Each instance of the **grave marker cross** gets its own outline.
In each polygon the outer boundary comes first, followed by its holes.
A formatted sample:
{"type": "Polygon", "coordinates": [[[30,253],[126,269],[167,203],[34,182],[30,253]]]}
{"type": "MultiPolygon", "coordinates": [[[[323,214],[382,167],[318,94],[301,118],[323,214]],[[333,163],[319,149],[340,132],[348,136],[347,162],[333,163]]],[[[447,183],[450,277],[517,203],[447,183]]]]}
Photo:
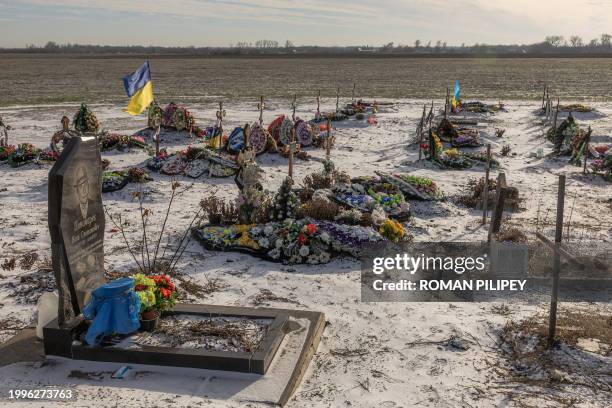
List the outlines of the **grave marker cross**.
{"type": "Polygon", "coordinates": [[[339,101],[340,93],[340,89],[338,86],[336,94],[336,113],[340,112],[339,111],[339,101]]]}
{"type": "Polygon", "coordinates": [[[327,135],[325,140],[326,154],[326,160],[328,161],[330,160],[331,140],[331,118],[328,117],[327,122],[327,135]]]}
{"type": "Polygon", "coordinates": [[[320,98],[321,92],[319,89],[318,94],[316,99],[317,103],[316,117],[319,118],[320,116],[320,98]]]}
{"type": "Polygon", "coordinates": [[[257,106],[259,110],[259,122],[261,126],[263,123],[263,111],[265,108],[264,96],[262,94],[260,98],[260,102],[257,106]]]}
{"type": "Polygon", "coordinates": [[[295,114],[296,110],[296,106],[297,94],[294,94],[292,104],[291,103],[292,111],[292,119],[295,123],[296,118],[295,114]]]}
{"type": "Polygon", "coordinates": [[[289,147],[289,161],[288,176],[293,179],[293,160],[296,149],[295,129],[292,129],[292,138],[289,147]]]}

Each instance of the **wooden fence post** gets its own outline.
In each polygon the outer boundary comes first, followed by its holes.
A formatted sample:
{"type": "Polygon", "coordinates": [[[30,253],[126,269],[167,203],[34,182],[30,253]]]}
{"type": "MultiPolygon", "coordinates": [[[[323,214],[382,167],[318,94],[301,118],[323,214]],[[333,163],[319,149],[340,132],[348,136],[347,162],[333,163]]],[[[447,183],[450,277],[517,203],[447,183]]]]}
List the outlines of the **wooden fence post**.
{"type": "Polygon", "coordinates": [[[446,98],[445,103],[444,118],[447,119],[447,117],[449,105],[450,90],[447,86],[446,98]]]}
{"type": "Polygon", "coordinates": [[[547,90],[547,84],[545,84],[544,87],[542,102],[542,109],[546,108],[545,107],[545,103],[547,90]]]}
{"type": "Polygon", "coordinates": [[[491,145],[489,142],[487,145],[487,156],[486,173],[484,181],[483,192],[483,213],[482,224],[486,224],[488,212],[488,188],[489,188],[488,184],[490,172],[491,152],[491,145]]]}
{"type": "Polygon", "coordinates": [[[584,153],[583,174],[587,174],[587,164],[589,152],[589,144],[592,131],[592,130],[591,126],[589,126],[587,134],[585,138],[584,153]]]}
{"type": "Polygon", "coordinates": [[[418,155],[418,160],[420,161],[422,157],[422,151],[421,147],[423,139],[423,132],[425,128],[425,123],[427,119],[426,116],[426,105],[424,105],[424,107],[421,119],[419,124],[417,128],[418,146],[419,156],[418,155]]]}
{"type": "Polygon", "coordinates": [[[553,127],[556,132],[557,126],[557,122],[559,110],[560,103],[559,98],[558,98],[555,112],[554,117],[553,127]]]}
{"type": "MultiPolygon", "coordinates": [[[[560,253],[556,250],[554,254],[553,275],[552,288],[550,309],[549,316],[549,322],[548,345],[549,347],[553,345],[556,331],[556,326],[557,308],[559,284],[559,277],[561,264],[560,259],[560,253]]],[[[560,175],[559,178],[558,190],[557,211],[556,223],[555,242],[556,247],[558,248],[562,240],[564,206],[566,175],[560,175]]]]}
{"type": "Polygon", "coordinates": [[[488,234],[488,242],[490,242],[493,234],[499,232],[501,225],[502,218],[506,191],[506,182],[505,173],[499,173],[497,180],[495,205],[488,234]]]}

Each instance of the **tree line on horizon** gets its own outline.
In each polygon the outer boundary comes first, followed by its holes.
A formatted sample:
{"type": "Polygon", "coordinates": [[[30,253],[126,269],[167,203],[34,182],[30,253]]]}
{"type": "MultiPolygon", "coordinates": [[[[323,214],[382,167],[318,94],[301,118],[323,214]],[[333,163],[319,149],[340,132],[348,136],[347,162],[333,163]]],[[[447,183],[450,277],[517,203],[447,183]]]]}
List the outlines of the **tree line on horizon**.
{"type": "Polygon", "coordinates": [[[0,48],[0,52],[7,53],[90,54],[106,54],[127,55],[140,54],[163,55],[200,55],[204,56],[243,55],[364,55],[368,54],[381,55],[412,55],[416,56],[439,55],[465,55],[469,56],[492,55],[566,55],[612,54],[612,35],[605,33],[587,42],[579,36],[573,35],[568,38],[560,35],[547,36],[542,42],[525,45],[505,45],[479,44],[455,46],[439,40],[434,43],[432,41],[424,42],[418,39],[411,45],[396,44],[392,42],[379,46],[364,45],[360,46],[336,46],[296,45],[290,40],[280,43],[274,40],[258,40],[254,42],[238,42],[226,47],[197,47],[193,46],[181,47],[145,46],[136,45],[120,46],[80,44],[59,44],[50,40],[43,46],[29,44],[22,48],[0,48]]]}

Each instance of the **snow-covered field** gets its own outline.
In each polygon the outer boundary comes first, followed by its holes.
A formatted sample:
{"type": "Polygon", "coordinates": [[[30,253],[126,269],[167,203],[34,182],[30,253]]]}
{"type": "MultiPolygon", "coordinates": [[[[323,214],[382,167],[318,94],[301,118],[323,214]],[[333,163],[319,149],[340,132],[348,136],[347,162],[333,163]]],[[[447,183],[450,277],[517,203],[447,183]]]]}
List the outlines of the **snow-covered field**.
{"type": "MultiPolygon", "coordinates": [[[[179,268],[200,283],[218,278],[222,288],[193,302],[226,305],[252,306],[263,289],[294,302],[272,301],[263,305],[287,308],[306,308],[324,312],[328,322],[317,352],[290,407],[466,407],[513,406],[518,403],[507,395],[530,391],[519,384],[507,385],[497,367],[502,363],[495,344],[496,332],[508,319],[517,320],[546,310],[548,303],[508,301],[506,313],[496,313],[500,304],[484,303],[363,303],[360,299],[360,263],[351,259],[337,260],[322,266],[285,266],[264,261],[242,254],[209,252],[192,241],[179,268]],[[455,335],[471,345],[467,351],[454,350],[440,344],[455,335]]],[[[546,158],[553,146],[545,141],[541,119],[533,114],[540,103],[513,101],[506,104],[507,111],[483,118],[479,127],[484,143],[490,142],[509,184],[519,189],[524,210],[510,213],[507,225],[517,226],[533,239],[536,223],[545,224],[544,232],[553,235],[558,174],[567,174],[566,215],[571,213],[570,232],[575,238],[612,243],[612,186],[596,175],[582,175],[582,169],[567,164],[567,158],[546,158]],[[503,145],[510,145],[511,153],[506,157],[499,154],[503,145]],[[502,138],[495,137],[495,128],[507,129],[502,138]],[[545,158],[535,158],[535,152],[542,146],[545,158]]],[[[378,113],[375,126],[355,121],[335,123],[336,144],[331,155],[337,167],[353,176],[373,175],[375,170],[405,172],[432,177],[450,199],[441,203],[413,202],[409,232],[419,241],[486,241],[487,229],[480,224],[481,212],[458,205],[452,198],[463,191],[469,179],[484,175],[483,165],[462,171],[442,170],[425,161],[416,163],[416,146],[408,147],[426,101],[402,100],[378,113]]],[[[97,364],[57,359],[51,366],[25,362],[0,369],[0,386],[32,386],[45,383],[78,387],[78,406],[247,406],[233,399],[208,399],[197,370],[138,367],[143,373],[125,385],[109,376],[121,364],[97,364]],[[65,375],[73,370],[93,373],[89,375],[65,375]]],[[[0,262],[35,250],[41,259],[50,256],[50,240],[47,224],[47,177],[50,166],[32,164],[15,169],[5,164],[0,167],[0,262]]],[[[78,105],[1,107],[0,116],[15,129],[10,134],[10,144],[29,142],[41,148],[48,145],[51,135],[60,128],[61,115],[72,117],[78,105]]],[[[130,184],[121,191],[102,195],[110,213],[124,213],[123,218],[137,220],[137,204],[130,193],[142,188],[148,192],[146,204],[158,221],[163,218],[170,189],[170,177],[152,173],[154,180],[143,185],[130,184]]],[[[238,194],[233,179],[179,179],[183,186],[191,188],[177,200],[168,222],[172,233],[183,233],[200,200],[211,193],[230,198],[238,194]]],[[[18,265],[14,270],[0,270],[0,320],[12,317],[26,325],[34,317],[35,303],[20,303],[10,287],[25,271],[18,265]]],[[[128,134],[145,126],[147,119],[129,117],[120,106],[90,105],[105,130],[128,134]]],[[[125,270],[134,266],[119,233],[111,232],[112,224],[106,221],[106,270],[125,270]]],[[[612,134],[612,103],[595,103],[603,118],[578,118],[580,125],[593,127],[593,142],[609,141],[612,134]]],[[[257,158],[266,172],[266,189],[276,189],[287,174],[287,159],[267,153],[257,158]]],[[[258,119],[256,102],[226,103],[226,130],[258,119]]],[[[103,157],[111,160],[110,170],[143,164],[148,157],[145,151],[136,149],[129,152],[104,152],[103,157]]],[[[577,386],[567,388],[578,397],[577,406],[611,406],[611,391],[601,393],[577,386]]],[[[212,125],[215,107],[190,106],[201,126],[212,125]]],[[[296,180],[322,168],[321,162],[297,160],[295,167],[296,180]]],[[[269,101],[264,117],[265,124],[290,109],[285,102],[269,101]]],[[[562,406],[547,394],[535,392],[528,402],[534,406],[562,406]]],[[[579,305],[584,308],[612,314],[609,303],[579,305]]],[[[299,105],[297,115],[310,120],[315,106],[299,105]]],[[[169,152],[184,148],[193,141],[186,139],[182,145],[167,146],[169,152]]],[[[323,158],[324,150],[310,149],[309,154],[323,158]]],[[[11,332],[0,330],[0,340],[6,340],[11,332]]],[[[579,306],[561,303],[560,309],[579,306]]]]}

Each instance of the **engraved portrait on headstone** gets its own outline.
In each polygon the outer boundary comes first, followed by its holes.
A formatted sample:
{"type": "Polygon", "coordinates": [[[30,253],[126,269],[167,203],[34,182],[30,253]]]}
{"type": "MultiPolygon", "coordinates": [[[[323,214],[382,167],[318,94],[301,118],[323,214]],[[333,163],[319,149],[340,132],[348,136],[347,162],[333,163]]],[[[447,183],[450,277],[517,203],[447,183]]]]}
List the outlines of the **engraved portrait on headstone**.
{"type": "Polygon", "coordinates": [[[105,220],[101,195],[101,161],[98,141],[91,137],[76,137],[71,139],[49,174],[49,226],[51,231],[53,267],[57,282],[60,301],[59,310],[59,318],[60,324],[79,314],[91,295],[91,291],[104,283],[104,260],[103,245],[105,220]]]}

